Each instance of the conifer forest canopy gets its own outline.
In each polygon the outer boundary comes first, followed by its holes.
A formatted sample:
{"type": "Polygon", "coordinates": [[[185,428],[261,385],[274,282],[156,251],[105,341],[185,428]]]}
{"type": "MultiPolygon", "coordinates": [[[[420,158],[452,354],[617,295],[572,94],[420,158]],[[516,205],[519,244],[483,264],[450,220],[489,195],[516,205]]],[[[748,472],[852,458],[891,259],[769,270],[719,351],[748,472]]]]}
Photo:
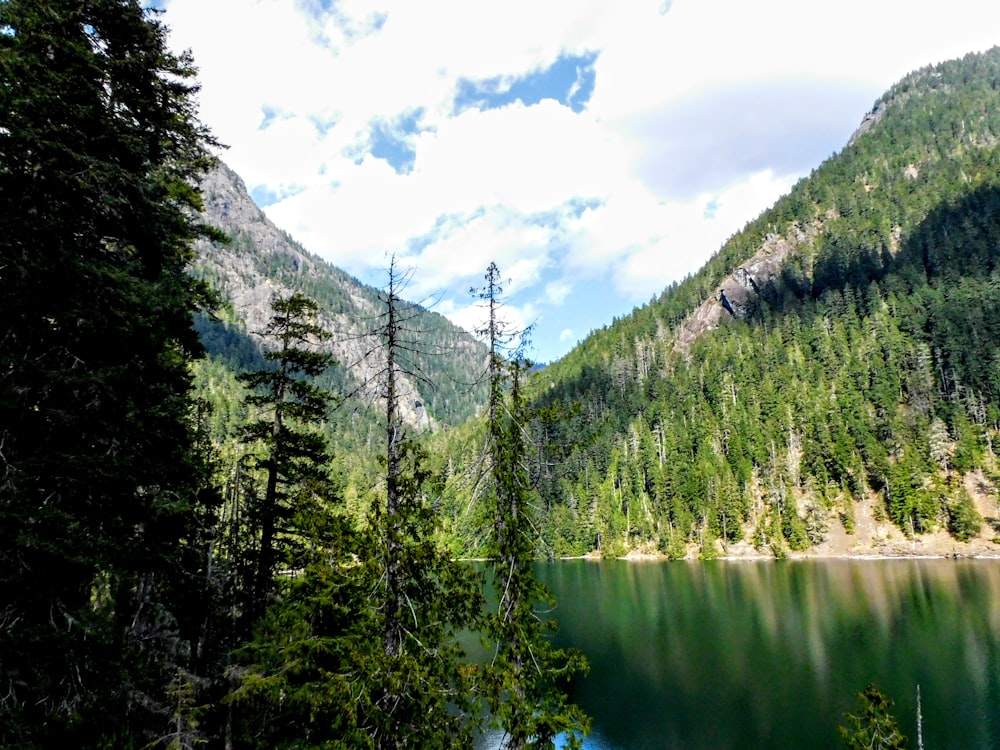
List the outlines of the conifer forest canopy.
{"type": "Polygon", "coordinates": [[[467,747],[489,725],[508,748],[578,746],[589,723],[567,688],[588,670],[582,654],[552,645],[551,596],[532,571],[537,558],[632,552],[710,559],[738,547],[781,558],[824,544],[834,528],[860,539],[862,516],[906,541],[938,534],[964,552],[996,552],[998,467],[993,447],[1000,424],[1000,49],[914,72],[881,97],[851,142],[724,245],[701,271],[590,336],[562,360],[540,369],[523,360],[522,333],[504,324],[505,277],[492,263],[475,295],[484,315],[476,338],[404,297],[410,271],[390,262],[383,289],[368,288],[299,247],[251,206],[241,182],[215,156],[220,146],[197,116],[195,60],[169,50],[163,13],[135,0],[0,0],[0,711],[0,746],[15,748],[144,748],[467,747]],[[481,635],[474,653],[464,647],[469,632],[481,635]]]}
{"type": "Polygon", "coordinates": [[[160,13],[134,0],[2,0],[0,8],[0,193],[3,216],[0,310],[4,320],[0,355],[0,745],[16,748],[240,747],[466,747],[485,721],[504,733],[507,747],[552,746],[556,734],[586,729],[587,718],[568,701],[557,678],[585,668],[578,653],[551,649],[535,607],[549,596],[533,578],[526,479],[506,456],[523,454],[520,406],[500,409],[520,371],[494,351],[490,356],[492,412],[479,507],[492,509],[498,531],[489,547],[497,563],[481,571],[455,560],[445,547],[425,451],[404,419],[404,384],[421,375],[420,309],[400,298],[406,275],[392,267],[363,337],[374,359],[364,384],[379,405],[366,413],[371,478],[363,503],[351,506],[325,430],[336,397],[321,377],[333,364],[318,302],[298,291],[276,295],[256,336],[262,347],[232,384],[243,416],[224,441],[213,440],[214,405],[193,390],[205,350],[194,320],[206,331],[226,318],[221,297],[197,271],[195,243],[227,247],[231,240],[203,220],[202,183],[215,164],[213,135],[196,119],[194,61],[169,52],[160,13]],[[459,632],[478,632],[497,655],[488,663],[475,662],[457,642],[459,632]],[[483,600],[485,574],[509,594],[495,612],[483,600]]]}

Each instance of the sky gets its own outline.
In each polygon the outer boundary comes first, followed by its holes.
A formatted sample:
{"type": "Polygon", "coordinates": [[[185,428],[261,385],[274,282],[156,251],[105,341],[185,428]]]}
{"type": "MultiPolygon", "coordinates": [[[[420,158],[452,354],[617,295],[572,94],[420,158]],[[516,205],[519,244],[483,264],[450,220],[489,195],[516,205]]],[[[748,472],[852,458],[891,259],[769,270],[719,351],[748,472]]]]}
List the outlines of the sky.
{"type": "Polygon", "coordinates": [[[879,95],[911,70],[1000,44],[1000,3],[990,0],[506,0],[160,0],[174,50],[191,50],[200,73],[199,117],[228,148],[220,156],[239,173],[268,217],[313,252],[375,287],[383,286],[390,257],[412,274],[406,294],[472,331],[483,324],[483,311],[469,291],[482,286],[487,264],[495,261],[505,282],[509,326],[533,326],[528,356],[538,362],[555,361],[593,330],[605,326],[695,271],[732,235],[843,146],[879,95]]]}

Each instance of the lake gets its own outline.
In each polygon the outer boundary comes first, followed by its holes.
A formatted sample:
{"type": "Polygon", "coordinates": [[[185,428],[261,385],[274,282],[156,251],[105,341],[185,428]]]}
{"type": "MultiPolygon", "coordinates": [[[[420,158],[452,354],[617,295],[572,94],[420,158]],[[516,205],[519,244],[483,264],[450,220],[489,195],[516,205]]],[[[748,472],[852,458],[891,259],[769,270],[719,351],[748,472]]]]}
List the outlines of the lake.
{"type": "Polygon", "coordinates": [[[843,747],[836,729],[848,711],[858,711],[857,695],[870,681],[896,702],[894,712],[913,749],[917,747],[916,703],[920,685],[924,748],[931,750],[1000,748],[1000,560],[901,560],[725,562],[564,561],[538,565],[537,573],[558,598],[559,644],[580,648],[590,660],[591,673],[571,687],[573,697],[594,719],[588,750],[815,748],[843,747]]]}

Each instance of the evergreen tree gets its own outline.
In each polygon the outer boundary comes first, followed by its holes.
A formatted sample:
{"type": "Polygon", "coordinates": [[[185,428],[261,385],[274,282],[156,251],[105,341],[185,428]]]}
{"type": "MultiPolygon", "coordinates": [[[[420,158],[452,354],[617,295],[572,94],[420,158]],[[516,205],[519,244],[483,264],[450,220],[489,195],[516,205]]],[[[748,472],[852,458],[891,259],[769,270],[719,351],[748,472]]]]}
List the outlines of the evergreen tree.
{"type": "Polygon", "coordinates": [[[403,376],[420,379],[420,372],[412,365],[421,343],[410,325],[417,308],[402,301],[399,293],[405,284],[393,261],[389,267],[382,322],[377,332],[383,359],[378,375],[385,418],[385,499],[375,504],[370,524],[371,540],[365,562],[375,627],[366,641],[368,648],[357,657],[364,662],[368,683],[358,705],[365,734],[374,747],[386,750],[414,747],[441,748],[469,745],[478,713],[470,688],[472,672],[456,639],[459,632],[477,627],[481,603],[478,581],[470,567],[452,560],[438,541],[440,520],[426,494],[427,472],[423,451],[407,434],[401,404],[403,376]]]}
{"type": "Polygon", "coordinates": [[[0,4],[0,213],[5,217],[0,239],[0,608],[0,744],[9,747],[123,747],[176,733],[183,720],[166,728],[198,654],[208,495],[188,416],[189,358],[200,352],[191,314],[207,299],[206,289],[185,274],[194,237],[208,232],[194,221],[201,203],[195,184],[211,162],[206,150],[212,139],[195,118],[191,60],[167,51],[164,26],[136,0],[6,0],[0,4]]]}
{"type": "Polygon", "coordinates": [[[557,734],[566,733],[569,747],[580,747],[582,733],[588,730],[589,720],[577,706],[570,704],[562,686],[573,673],[586,670],[586,662],[579,652],[554,650],[545,635],[555,627],[555,620],[542,618],[536,608],[543,605],[551,609],[554,604],[551,594],[535,577],[532,569],[538,530],[532,517],[526,461],[525,422],[526,410],[521,385],[524,364],[517,349],[512,362],[504,357],[516,335],[511,333],[500,316],[503,290],[497,265],[490,263],[485,278],[486,284],[480,295],[486,304],[488,320],[481,332],[489,348],[487,375],[489,386],[486,453],[492,508],[491,542],[486,546],[491,560],[492,582],[497,593],[496,611],[487,618],[486,629],[490,661],[485,690],[494,724],[504,730],[503,747],[512,750],[527,748],[553,748],[557,734]]]}
{"type": "Polygon", "coordinates": [[[363,655],[368,651],[371,631],[362,582],[346,554],[352,549],[345,544],[328,547],[325,555],[315,555],[297,575],[281,579],[276,586],[276,596],[252,638],[237,651],[237,664],[228,670],[236,685],[226,699],[231,711],[222,730],[226,748],[268,750],[279,748],[368,748],[376,746],[368,731],[367,713],[370,673],[363,655]]]}
{"type": "Polygon", "coordinates": [[[367,746],[357,708],[367,687],[368,673],[359,670],[362,635],[370,632],[371,620],[364,598],[363,580],[355,561],[359,542],[342,511],[330,473],[330,457],[325,437],[318,431],[334,397],[314,382],[332,363],[332,356],[317,349],[329,335],[316,321],[318,306],[313,300],[297,293],[273,301],[273,316],[264,333],[276,346],[264,355],[273,366],[240,377],[255,390],[247,399],[262,415],[247,425],[243,433],[264,447],[256,462],[262,473],[263,492],[246,492],[242,500],[252,506],[246,514],[231,514],[228,519],[251,537],[224,553],[227,560],[246,576],[236,603],[247,610],[239,632],[247,641],[236,648],[236,664],[229,672],[236,684],[226,700],[232,706],[225,731],[227,745],[242,748],[367,746]]]}
{"type": "Polygon", "coordinates": [[[907,739],[899,730],[898,723],[892,712],[893,702],[884,695],[873,685],[868,685],[863,692],[859,694],[860,714],[847,714],[848,726],[837,727],[847,750],[904,750],[907,746],[907,739]]]}
{"type": "Polygon", "coordinates": [[[333,396],[312,382],[333,364],[333,356],[315,347],[330,336],[315,320],[318,309],[316,302],[299,293],[273,300],[273,316],[262,336],[277,346],[265,353],[265,360],[274,366],[241,375],[240,379],[251,388],[246,402],[262,415],[245,425],[243,437],[260,442],[264,454],[255,461],[265,474],[264,489],[259,498],[252,496],[249,516],[252,520],[256,562],[248,607],[254,621],[261,616],[274,589],[276,573],[280,566],[296,567],[303,561],[294,554],[294,546],[312,543],[293,522],[314,517],[309,508],[328,505],[332,488],[327,467],[330,458],[325,437],[317,429],[325,421],[333,396]]]}

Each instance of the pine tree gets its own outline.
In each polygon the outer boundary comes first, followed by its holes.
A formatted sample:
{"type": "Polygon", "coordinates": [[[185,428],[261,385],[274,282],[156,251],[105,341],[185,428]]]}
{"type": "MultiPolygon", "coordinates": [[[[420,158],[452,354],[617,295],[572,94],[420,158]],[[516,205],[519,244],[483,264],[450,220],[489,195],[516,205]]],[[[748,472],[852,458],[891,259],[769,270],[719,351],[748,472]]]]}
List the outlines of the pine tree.
{"type": "Polygon", "coordinates": [[[472,672],[456,639],[459,632],[476,628],[481,608],[479,582],[470,567],[450,559],[438,541],[440,520],[426,494],[427,471],[423,451],[408,434],[401,407],[403,377],[422,379],[414,363],[421,346],[418,333],[410,327],[418,309],[399,297],[407,277],[398,273],[394,258],[389,268],[382,320],[377,332],[382,359],[378,374],[385,421],[385,499],[375,504],[369,527],[372,537],[364,568],[370,583],[370,604],[376,614],[367,650],[357,658],[364,661],[369,685],[357,704],[364,732],[374,747],[386,750],[414,747],[443,748],[469,745],[478,713],[470,688],[472,672]]]}
{"type": "Polygon", "coordinates": [[[210,135],[195,119],[191,60],[167,51],[164,26],[136,0],[6,0],[0,4],[0,213],[5,217],[0,239],[0,626],[0,686],[0,745],[24,747],[120,746],[161,736],[172,711],[167,688],[196,658],[207,514],[204,468],[195,449],[188,412],[189,358],[200,352],[191,313],[208,299],[206,289],[186,275],[193,238],[209,232],[195,222],[201,200],[194,185],[210,164],[210,135]]]}
{"type": "Polygon", "coordinates": [[[907,738],[900,732],[896,718],[892,714],[893,702],[884,695],[873,685],[868,685],[863,692],[859,694],[860,714],[847,714],[848,726],[837,727],[847,750],[904,750],[907,746],[907,738]]]}
{"type": "Polygon", "coordinates": [[[555,620],[540,617],[538,606],[554,607],[552,596],[532,573],[537,533],[529,501],[530,488],[526,467],[525,400],[520,386],[525,365],[516,346],[512,362],[504,357],[516,336],[500,317],[503,290],[498,267],[491,262],[485,277],[486,285],[480,293],[488,312],[487,324],[481,331],[490,350],[487,368],[489,387],[486,452],[492,510],[491,542],[488,547],[497,599],[496,611],[487,618],[486,629],[491,662],[484,688],[494,723],[504,731],[503,747],[513,750],[525,748],[554,748],[557,735],[566,733],[568,747],[580,747],[582,733],[587,731],[590,722],[578,707],[569,703],[561,684],[574,673],[587,670],[584,658],[576,651],[553,650],[545,635],[555,627],[555,620]]]}
{"type": "Polygon", "coordinates": [[[264,453],[256,462],[265,475],[263,492],[250,509],[256,557],[248,607],[252,621],[260,618],[274,590],[275,576],[280,566],[297,567],[293,546],[312,543],[295,524],[296,516],[307,519],[310,506],[328,504],[332,488],[328,472],[329,454],[326,439],[317,429],[326,419],[333,395],[317,386],[312,380],[326,371],[334,362],[333,356],[315,348],[330,336],[315,320],[318,309],[316,302],[299,293],[276,299],[272,304],[273,316],[262,336],[277,346],[265,353],[265,358],[273,367],[241,375],[240,379],[252,389],[246,401],[262,415],[245,426],[243,437],[260,442],[264,453]]]}

